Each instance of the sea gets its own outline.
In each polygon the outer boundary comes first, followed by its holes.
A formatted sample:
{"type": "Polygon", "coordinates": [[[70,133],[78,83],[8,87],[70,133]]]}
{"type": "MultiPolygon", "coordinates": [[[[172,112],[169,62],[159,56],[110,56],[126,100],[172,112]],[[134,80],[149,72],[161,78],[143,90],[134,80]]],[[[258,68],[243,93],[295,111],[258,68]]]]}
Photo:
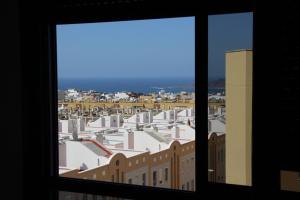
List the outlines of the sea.
{"type": "MultiPolygon", "coordinates": [[[[182,78],[96,78],[58,78],[58,90],[64,90],[72,88],[79,90],[94,90],[98,92],[114,93],[117,92],[128,92],[145,93],[143,94],[152,93],[156,93],[163,89],[166,92],[178,93],[183,91],[191,93],[191,92],[195,92],[195,82],[194,78],[182,78]]],[[[216,88],[211,91],[223,91],[216,88]]]]}

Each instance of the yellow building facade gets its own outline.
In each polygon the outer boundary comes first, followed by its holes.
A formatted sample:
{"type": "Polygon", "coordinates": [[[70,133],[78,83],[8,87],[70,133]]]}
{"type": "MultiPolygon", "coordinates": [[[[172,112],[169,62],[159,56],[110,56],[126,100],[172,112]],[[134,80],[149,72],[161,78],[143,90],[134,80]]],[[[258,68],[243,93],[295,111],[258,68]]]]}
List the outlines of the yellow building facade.
{"type": "Polygon", "coordinates": [[[252,73],[253,69],[252,60],[252,50],[238,50],[236,51],[226,52],[225,56],[226,58],[226,99],[226,149],[226,183],[230,184],[247,185],[252,185],[252,175],[251,171],[252,161],[252,73]]]}

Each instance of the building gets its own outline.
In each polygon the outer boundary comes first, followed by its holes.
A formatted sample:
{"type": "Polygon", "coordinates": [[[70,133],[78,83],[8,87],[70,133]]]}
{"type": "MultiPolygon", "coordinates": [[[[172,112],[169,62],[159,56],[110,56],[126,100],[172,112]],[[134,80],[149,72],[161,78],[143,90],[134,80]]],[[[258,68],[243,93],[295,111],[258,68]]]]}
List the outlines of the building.
{"type": "Polygon", "coordinates": [[[226,119],[226,183],[244,185],[251,185],[252,181],[251,179],[252,175],[251,171],[252,161],[251,153],[252,137],[251,138],[252,132],[251,128],[252,126],[252,50],[238,50],[226,52],[226,119]]]}
{"type": "Polygon", "coordinates": [[[225,169],[225,133],[223,132],[212,132],[208,134],[208,181],[214,182],[225,183],[226,178],[225,169]]]}
{"type": "MultiPolygon", "coordinates": [[[[94,127],[93,131],[88,132],[91,124],[87,124],[85,131],[78,133],[78,140],[70,140],[71,137],[60,141],[60,176],[87,179],[151,186],[195,191],[195,129],[187,124],[181,122],[175,123],[173,120],[171,124],[166,117],[166,123],[158,125],[155,123],[144,123],[141,129],[127,128],[121,127],[112,129],[107,127],[94,127]]],[[[178,118],[172,115],[179,113],[173,110],[159,113],[152,118],[159,118],[166,113],[169,117],[178,118]]],[[[133,123],[140,124],[136,120],[138,115],[147,116],[152,112],[145,112],[133,115],[133,123]]]]}

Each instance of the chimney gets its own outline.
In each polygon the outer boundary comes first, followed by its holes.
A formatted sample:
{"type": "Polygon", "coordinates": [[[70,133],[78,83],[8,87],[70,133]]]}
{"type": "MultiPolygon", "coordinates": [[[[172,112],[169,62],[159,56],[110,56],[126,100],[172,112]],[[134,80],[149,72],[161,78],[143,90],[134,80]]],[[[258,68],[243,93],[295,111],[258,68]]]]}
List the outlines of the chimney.
{"type": "Polygon", "coordinates": [[[101,117],[101,127],[105,127],[105,118],[103,117],[101,117]]]}
{"type": "Polygon", "coordinates": [[[132,131],[126,130],[128,131],[124,132],[124,149],[134,149],[134,132],[132,131]]]}
{"type": "Polygon", "coordinates": [[[84,131],[85,129],[85,123],[83,118],[82,118],[78,120],[80,127],[80,131],[84,131]]]}
{"type": "Polygon", "coordinates": [[[72,119],[71,123],[72,125],[72,133],[73,139],[74,141],[78,141],[78,131],[77,124],[77,120],[72,119]]]}
{"type": "Polygon", "coordinates": [[[117,116],[117,127],[121,127],[122,125],[121,126],[122,117],[119,113],[117,116]]]}
{"type": "Polygon", "coordinates": [[[211,120],[208,120],[208,131],[209,133],[212,129],[212,127],[211,120]]]}
{"type": "Polygon", "coordinates": [[[158,132],[158,127],[157,126],[153,126],[154,131],[157,132],[158,132]]]}
{"type": "Polygon", "coordinates": [[[176,126],[175,129],[175,138],[180,138],[180,128],[176,126]]]}
{"type": "Polygon", "coordinates": [[[100,133],[98,133],[96,137],[96,140],[101,144],[103,144],[104,138],[102,134],[100,133]]]}
{"type": "Polygon", "coordinates": [[[134,132],[130,132],[126,135],[128,135],[128,149],[134,149],[134,132]]]}
{"type": "Polygon", "coordinates": [[[62,132],[62,122],[60,120],[58,123],[58,132],[62,132]]]}
{"type": "Polygon", "coordinates": [[[152,123],[153,121],[153,112],[151,111],[147,112],[149,113],[149,123],[152,123]]]}

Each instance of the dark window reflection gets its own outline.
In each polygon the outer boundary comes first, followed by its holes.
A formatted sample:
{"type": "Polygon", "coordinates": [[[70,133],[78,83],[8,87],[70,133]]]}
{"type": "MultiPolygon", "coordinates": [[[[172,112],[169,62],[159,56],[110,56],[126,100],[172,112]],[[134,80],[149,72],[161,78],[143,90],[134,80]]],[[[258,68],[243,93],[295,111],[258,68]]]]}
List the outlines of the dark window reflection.
{"type": "Polygon", "coordinates": [[[127,199],[115,197],[99,195],[88,194],[82,193],[78,193],[70,192],[60,191],[59,193],[58,200],[127,200],[127,199]]]}

